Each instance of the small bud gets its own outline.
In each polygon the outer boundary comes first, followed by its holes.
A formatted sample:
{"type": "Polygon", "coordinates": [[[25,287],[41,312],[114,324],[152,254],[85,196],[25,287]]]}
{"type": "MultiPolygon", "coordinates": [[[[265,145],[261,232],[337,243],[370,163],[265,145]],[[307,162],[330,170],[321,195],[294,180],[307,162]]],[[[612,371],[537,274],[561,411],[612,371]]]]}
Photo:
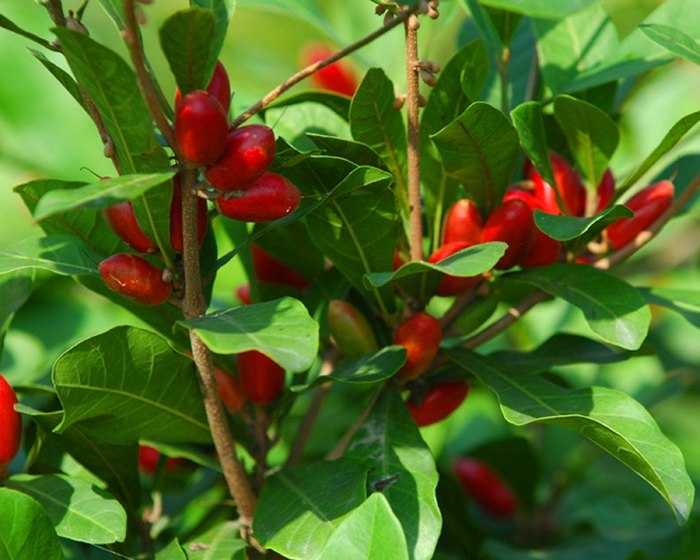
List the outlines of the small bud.
{"type": "Polygon", "coordinates": [[[384,15],[383,24],[385,26],[391,23],[393,20],[395,16],[393,13],[389,12],[388,12],[384,15]]]}
{"type": "Polygon", "coordinates": [[[162,274],[162,278],[163,282],[169,283],[173,281],[173,274],[171,270],[167,268],[165,268],[162,274]]]}
{"type": "Polygon", "coordinates": [[[115,156],[115,151],[114,144],[110,137],[107,137],[104,143],[104,147],[103,152],[104,156],[108,158],[111,158],[115,156]]]}
{"type": "Polygon", "coordinates": [[[415,31],[419,29],[420,27],[420,23],[418,19],[415,15],[411,15],[408,20],[408,26],[410,30],[415,31]]]}
{"type": "Polygon", "coordinates": [[[138,24],[142,26],[147,24],[147,18],[144,11],[140,9],[136,8],[135,13],[137,18],[138,24]]]}
{"type": "Polygon", "coordinates": [[[426,107],[428,102],[426,97],[421,94],[419,94],[418,97],[418,103],[420,107],[426,107]]]}
{"type": "Polygon", "coordinates": [[[429,5],[428,0],[420,0],[419,7],[417,11],[419,13],[423,14],[428,13],[429,7],[429,5]]]}
{"type": "Polygon", "coordinates": [[[439,73],[441,69],[440,65],[432,61],[428,60],[419,60],[417,66],[421,69],[426,70],[434,74],[439,73]]]}
{"type": "Polygon", "coordinates": [[[70,16],[66,17],[66,28],[82,33],[86,35],[90,35],[88,29],[81,23],[77,20],[70,16]]]}
{"type": "Polygon", "coordinates": [[[428,12],[428,16],[432,19],[434,20],[440,17],[438,16],[440,15],[438,10],[433,8],[429,8],[428,12]]]}
{"type": "Polygon", "coordinates": [[[375,9],[375,13],[378,15],[381,15],[385,13],[387,9],[386,6],[381,5],[377,5],[375,9]]]}
{"type": "Polygon", "coordinates": [[[437,8],[439,5],[439,0],[429,0],[428,5],[429,7],[433,8],[437,8]]]}
{"type": "Polygon", "coordinates": [[[420,76],[424,83],[431,87],[435,86],[435,85],[437,81],[434,75],[430,72],[428,70],[420,69],[420,76]]]}
{"type": "Polygon", "coordinates": [[[407,94],[404,93],[396,97],[395,101],[393,103],[393,108],[396,110],[401,110],[404,105],[407,98],[407,94]]]}

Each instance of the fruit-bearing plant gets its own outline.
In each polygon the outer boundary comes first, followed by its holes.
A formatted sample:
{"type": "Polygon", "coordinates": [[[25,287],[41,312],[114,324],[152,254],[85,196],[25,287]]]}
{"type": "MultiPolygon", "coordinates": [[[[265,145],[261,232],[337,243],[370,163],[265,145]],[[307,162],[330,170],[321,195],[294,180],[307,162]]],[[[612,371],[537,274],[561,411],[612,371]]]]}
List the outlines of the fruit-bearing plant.
{"type": "Polygon", "coordinates": [[[128,558],[460,559],[465,558],[691,558],[697,550],[699,520],[692,501],[700,472],[697,349],[700,301],[687,260],[697,259],[692,207],[700,177],[691,135],[700,113],[657,108],[647,91],[660,81],[665,91],[700,62],[697,1],[543,2],[537,0],[237,2],[192,0],[189,7],[133,0],[47,1],[34,6],[45,22],[29,29],[13,11],[0,14],[0,27],[17,34],[55,81],[52,96],[69,95],[79,116],[92,124],[92,137],[76,139],[66,114],[61,143],[98,177],[33,178],[14,187],[36,224],[26,238],[0,251],[0,309],[5,340],[0,395],[0,545],[10,558],[91,558],[104,552],[128,558]],[[97,144],[106,160],[82,155],[85,141],[97,144]],[[92,319],[87,328],[73,323],[76,308],[92,319]],[[40,352],[27,341],[47,339],[52,351],[40,352]]]}

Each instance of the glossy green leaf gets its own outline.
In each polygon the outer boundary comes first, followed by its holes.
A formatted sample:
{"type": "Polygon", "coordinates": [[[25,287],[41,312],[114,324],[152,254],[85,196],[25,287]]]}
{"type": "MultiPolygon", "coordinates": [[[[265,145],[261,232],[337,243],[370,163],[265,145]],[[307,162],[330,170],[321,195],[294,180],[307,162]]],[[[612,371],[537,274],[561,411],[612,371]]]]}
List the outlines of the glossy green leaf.
{"type": "Polygon", "coordinates": [[[522,19],[522,14],[513,11],[484,6],[484,10],[491,21],[503,45],[509,45],[522,19]]]}
{"type": "Polygon", "coordinates": [[[519,140],[517,131],[502,112],[487,103],[475,102],[470,105],[456,120],[431,137],[441,155],[444,166],[449,175],[464,185],[484,215],[488,215],[501,201],[515,169],[519,151],[519,140]]]}
{"type": "Polygon", "coordinates": [[[29,39],[46,48],[51,48],[51,44],[43,38],[23,29],[2,14],[0,14],[0,27],[29,39]]]}
{"type": "Polygon", "coordinates": [[[0,488],[0,527],[4,528],[2,537],[0,541],[0,558],[11,560],[60,560],[64,558],[59,539],[42,507],[32,498],[22,493],[6,488],[0,488]]]}
{"type": "Polygon", "coordinates": [[[622,280],[592,266],[577,264],[558,264],[524,271],[512,275],[511,279],[528,283],[564,300],[581,309],[590,328],[606,341],[630,350],[638,349],[646,337],[651,319],[651,314],[648,307],[637,290],[622,280]]]}
{"type": "Polygon", "coordinates": [[[216,59],[213,42],[216,35],[216,21],[214,16],[210,11],[199,8],[192,8],[184,10],[177,11],[166,20],[159,30],[161,47],[167,59],[178,86],[183,96],[195,90],[205,90],[213,72],[216,59]]]}
{"type": "Polygon", "coordinates": [[[269,548],[290,559],[311,560],[319,558],[327,542],[348,515],[365,501],[367,473],[364,468],[349,460],[340,459],[336,461],[322,461],[291,468],[283,468],[267,478],[257,507],[253,527],[257,539],[264,547],[269,548]]]}
{"type": "Polygon", "coordinates": [[[583,245],[597,236],[610,224],[622,218],[629,218],[634,215],[633,211],[622,205],[615,205],[604,210],[599,214],[589,217],[581,217],[563,216],[545,213],[540,210],[534,211],[534,218],[536,226],[547,235],[561,241],[567,241],[575,239],[583,245]]]}
{"type": "Polygon", "coordinates": [[[208,10],[214,15],[216,24],[216,30],[211,51],[211,55],[209,67],[213,70],[215,64],[223,45],[227,33],[229,22],[234,15],[236,4],[236,0],[190,0],[190,6],[197,7],[208,10]]]}
{"type": "Polygon", "coordinates": [[[488,6],[492,6],[512,11],[533,17],[560,19],[575,13],[601,1],[602,0],[481,0],[481,3],[488,6]]]}
{"type": "Polygon", "coordinates": [[[96,262],[102,259],[77,237],[56,235],[39,238],[26,238],[15,245],[0,252],[0,275],[6,273],[29,268],[40,268],[62,275],[99,275],[96,262]]]}
{"type": "Polygon", "coordinates": [[[330,538],[320,557],[325,560],[336,560],[340,558],[348,558],[369,560],[382,558],[396,560],[409,560],[409,554],[402,526],[384,495],[379,492],[375,492],[360,506],[351,512],[330,538]]]}
{"type": "Polygon", "coordinates": [[[619,131],[613,120],[601,110],[589,103],[566,95],[560,95],[554,101],[555,118],[565,135],[569,146],[590,188],[597,187],[619,142],[619,131]]]}
{"type": "Polygon", "coordinates": [[[184,547],[187,551],[187,556],[188,560],[246,560],[246,553],[247,543],[242,539],[240,529],[240,524],[234,521],[226,521],[199,535],[193,540],[185,544],[184,547]]]}
{"type": "Polygon", "coordinates": [[[63,475],[49,475],[37,476],[25,474],[19,474],[8,479],[5,483],[7,487],[20,491],[30,496],[42,505],[58,535],[76,541],[100,544],[106,544],[124,540],[126,536],[126,513],[117,500],[107,492],[85,481],[63,475]]]}
{"type": "Polygon", "coordinates": [[[124,5],[122,0],[99,0],[103,8],[112,19],[119,30],[123,30],[125,28],[124,9],[124,5]]]}
{"type": "Polygon", "coordinates": [[[502,367],[486,358],[463,348],[450,350],[450,355],[457,364],[473,373],[497,394],[506,420],[516,425],[525,425],[535,422],[551,423],[579,432],[625,464],[655,488],[671,506],[680,524],[687,520],[694,497],[694,486],[685,470],[683,458],[678,447],[665,437],[652,417],[644,407],[625,393],[602,387],[591,387],[575,390],[562,388],[540,377],[502,367]]]}
{"type": "Polygon", "coordinates": [[[382,69],[372,68],[366,74],[353,97],[350,108],[349,117],[352,135],[355,140],[366,144],[379,154],[393,174],[399,189],[406,192],[406,181],[407,143],[405,126],[400,112],[392,108],[395,98],[394,85],[382,69]]]}
{"type": "Polygon", "coordinates": [[[64,410],[63,421],[56,431],[61,434],[74,425],[88,421],[92,430],[99,426],[106,441],[119,444],[133,443],[141,439],[150,439],[167,442],[209,443],[211,439],[200,391],[192,361],[173,350],[163,338],[149,331],[133,327],[116,327],[106,332],[87,339],[65,352],[55,363],[52,378],[64,410]]]}
{"type": "MultiPolygon", "coordinates": [[[[514,125],[518,133],[522,147],[526,154],[542,177],[549,185],[557,185],[551,164],[542,109],[539,103],[534,101],[519,105],[511,113],[514,125]]],[[[554,191],[558,193],[558,188],[554,191]]]]}
{"type": "Polygon", "coordinates": [[[309,315],[302,303],[290,296],[281,299],[218,311],[203,317],[198,317],[179,322],[185,327],[192,328],[215,353],[230,354],[251,350],[257,350],[268,356],[286,369],[296,372],[305,370],[310,366],[316,355],[318,347],[318,325],[309,315]]]}
{"type": "Polygon", "coordinates": [[[691,324],[700,328],[700,291],[689,289],[654,287],[637,288],[648,303],[661,306],[677,312],[682,316],[691,324]]]}
{"type": "Polygon", "coordinates": [[[63,69],[49,60],[42,52],[32,49],[28,49],[31,54],[61,83],[68,92],[80,105],[84,110],[88,111],[88,109],[84,99],[74,79],[63,69]]]}
{"type": "Polygon", "coordinates": [[[441,527],[441,517],[435,495],[438,477],[432,454],[421,438],[419,431],[397,391],[392,389],[383,390],[366,420],[353,437],[348,446],[344,457],[360,464],[369,472],[368,484],[372,491],[380,491],[386,496],[394,513],[401,523],[408,544],[409,556],[412,560],[426,560],[432,558],[441,527]]]}
{"type": "Polygon", "coordinates": [[[321,104],[331,110],[347,122],[349,118],[351,99],[345,96],[323,91],[307,91],[286,97],[267,106],[264,111],[271,109],[286,107],[309,102],[321,104]]]}
{"type": "Polygon", "coordinates": [[[58,189],[47,192],[39,201],[34,211],[34,221],[39,221],[54,215],[72,210],[102,208],[110,206],[126,200],[133,200],[153,188],[169,180],[176,174],[175,170],[163,173],[126,175],[110,178],[75,189],[58,189]]]}
{"type": "Polygon", "coordinates": [[[359,166],[369,166],[381,169],[387,169],[386,165],[378,154],[371,148],[365,144],[337,137],[319,134],[307,133],[307,137],[311,139],[318,147],[324,150],[330,155],[346,159],[359,166]]]}
{"type": "Polygon", "coordinates": [[[187,555],[180,544],[177,538],[172,541],[166,546],[155,554],[155,560],[187,560],[187,555]]]}
{"type": "MultiPolygon", "coordinates": [[[[487,82],[491,67],[490,62],[489,53],[483,41],[484,40],[478,39],[467,44],[462,50],[464,56],[457,59],[463,62],[460,80],[462,91],[470,102],[478,101],[482,99],[483,90],[487,82]]],[[[442,126],[431,132],[436,132],[452,121],[447,121],[442,126]]],[[[457,117],[459,113],[455,113],[453,120],[457,117]]],[[[458,109],[452,106],[452,112],[458,109]]]]}
{"type": "Polygon", "coordinates": [[[700,44],[692,38],[678,29],[667,25],[654,24],[639,25],[639,29],[650,39],[676,55],[696,64],[700,65],[700,44]]]}
{"type": "Polygon", "coordinates": [[[387,379],[396,373],[406,361],[406,348],[399,346],[387,346],[377,352],[369,354],[341,363],[327,376],[337,381],[352,383],[375,383],[387,379]]]}

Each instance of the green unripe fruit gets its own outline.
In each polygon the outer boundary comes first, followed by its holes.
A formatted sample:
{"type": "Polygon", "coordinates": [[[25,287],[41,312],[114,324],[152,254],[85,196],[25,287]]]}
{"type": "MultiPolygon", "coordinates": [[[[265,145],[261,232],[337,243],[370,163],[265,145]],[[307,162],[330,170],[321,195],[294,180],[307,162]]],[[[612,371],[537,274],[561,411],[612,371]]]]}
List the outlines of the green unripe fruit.
{"type": "Polygon", "coordinates": [[[371,327],[367,320],[352,304],[339,300],[332,300],[329,305],[328,316],[330,332],[340,350],[349,358],[355,358],[370,353],[378,351],[378,345],[371,327]]]}

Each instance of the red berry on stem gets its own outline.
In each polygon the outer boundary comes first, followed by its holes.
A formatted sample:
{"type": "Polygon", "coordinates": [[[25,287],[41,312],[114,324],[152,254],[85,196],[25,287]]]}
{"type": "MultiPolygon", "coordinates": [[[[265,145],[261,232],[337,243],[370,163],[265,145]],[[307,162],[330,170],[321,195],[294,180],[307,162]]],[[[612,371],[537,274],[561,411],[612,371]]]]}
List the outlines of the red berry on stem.
{"type": "Polygon", "coordinates": [[[430,386],[420,405],[409,399],[406,404],[409,411],[414,420],[419,427],[427,426],[438,422],[446,418],[454,412],[466,398],[469,390],[469,381],[453,381],[449,382],[437,383],[430,386]]]}
{"type": "MultiPolygon", "coordinates": [[[[358,81],[355,74],[351,69],[346,61],[341,60],[323,68],[315,73],[310,78],[311,82],[317,87],[343,95],[349,96],[353,96],[358,86],[358,81]]],[[[302,54],[302,65],[307,66],[325,59],[334,54],[334,50],[324,43],[313,43],[304,47],[302,54]]]]}
{"type": "Polygon", "coordinates": [[[494,267],[504,271],[518,264],[527,251],[535,232],[532,209],[522,200],[509,200],[504,202],[494,210],[487,220],[482,231],[482,242],[501,241],[508,244],[508,248],[503,256],[494,267]]]}
{"type": "Polygon", "coordinates": [[[157,245],[150,240],[139,226],[135,216],[131,202],[126,201],[103,209],[102,214],[105,221],[112,231],[129,246],[136,251],[145,254],[155,253],[158,249],[157,245]]]}
{"type": "Polygon", "coordinates": [[[616,185],[614,177],[609,169],[607,169],[604,174],[597,188],[597,193],[598,201],[596,209],[596,214],[598,214],[608,206],[614,194],[616,185]]]}
{"type": "Polygon", "coordinates": [[[265,222],[279,219],[293,212],[297,207],[301,199],[301,194],[297,187],[284,177],[271,172],[266,172],[259,178],[248,185],[244,190],[232,192],[220,197],[216,201],[216,206],[222,215],[235,220],[250,222],[265,222]]]}
{"type": "Polygon", "coordinates": [[[467,458],[459,458],[453,464],[453,470],[456,477],[468,494],[485,510],[497,517],[507,517],[515,513],[520,506],[513,492],[502,478],[487,465],[479,460],[467,458]]]}
{"type": "Polygon", "coordinates": [[[407,351],[407,360],[398,373],[404,378],[411,379],[418,377],[430,364],[438,352],[442,337],[442,332],[439,322],[431,315],[425,312],[419,312],[409,318],[400,325],[394,333],[393,344],[405,347],[407,351]]]}
{"type": "MultiPolygon", "coordinates": [[[[207,92],[218,100],[222,106],[226,114],[228,114],[231,100],[231,90],[229,77],[222,63],[217,61],[212,77],[206,89],[207,92]]],[[[175,108],[178,112],[181,101],[181,93],[178,87],[175,94],[175,108]]]]}
{"type": "MultiPolygon", "coordinates": [[[[564,203],[570,215],[575,216],[582,216],[585,211],[586,192],[578,174],[571,167],[565,159],[554,152],[550,152],[550,159],[553,170],[557,188],[564,203]]],[[[533,167],[530,177],[535,186],[535,196],[545,204],[543,210],[548,213],[560,214],[560,209],[556,201],[556,196],[551,186],[545,182],[539,173],[533,167]]]]}
{"type": "MultiPolygon", "coordinates": [[[[183,253],[183,247],[182,208],[182,191],[179,176],[176,176],[173,185],[173,191],[170,209],[170,239],[171,245],[176,253],[183,253]]],[[[208,224],[208,214],[206,201],[202,198],[198,199],[197,217],[197,226],[198,240],[201,245],[206,235],[208,224]]]]}
{"type": "Polygon", "coordinates": [[[135,255],[120,253],[103,260],[98,266],[100,274],[110,289],[142,305],[154,306],[165,302],[170,295],[172,287],[170,283],[163,281],[162,277],[163,271],[143,258],[135,255]]]}
{"type": "MultiPolygon", "coordinates": [[[[482,275],[466,277],[451,276],[446,274],[443,277],[436,291],[437,295],[445,297],[454,296],[465,292],[477,284],[482,275]]],[[[471,242],[458,241],[458,242],[447,243],[438,249],[429,257],[428,262],[435,264],[445,259],[455,253],[476,244],[471,242]]]]}
{"type": "Polygon", "coordinates": [[[483,221],[480,213],[474,202],[468,199],[461,199],[454,204],[448,211],[445,216],[442,234],[442,245],[458,241],[467,242],[474,244],[479,243],[483,221]]]}
{"type": "Polygon", "coordinates": [[[671,205],[674,195],[674,185],[668,181],[662,181],[644,189],[628,200],[625,205],[636,213],[633,217],[620,219],[606,228],[607,236],[612,248],[618,250],[633,241],[637,235],[653,224],[671,205]]]}
{"type": "Polygon", "coordinates": [[[214,367],[214,371],[218,388],[219,394],[223,403],[229,412],[234,413],[238,412],[243,406],[245,402],[245,396],[238,380],[234,376],[230,375],[217,367],[214,367]]]}
{"type": "Polygon", "coordinates": [[[271,128],[263,125],[248,125],[236,129],[228,133],[223,152],[219,158],[206,169],[205,176],[208,182],[218,190],[226,192],[244,189],[250,184],[265,173],[274,160],[276,149],[274,134],[271,128]]]}
{"type": "Polygon", "coordinates": [[[18,401],[14,391],[2,375],[0,375],[0,479],[6,471],[6,467],[18,453],[21,440],[21,419],[20,415],[13,407],[18,401]]]}
{"type": "Polygon", "coordinates": [[[224,151],[228,130],[227,116],[218,100],[207,92],[202,90],[197,90],[184,97],[176,113],[175,122],[175,134],[177,143],[183,157],[188,161],[197,165],[205,165],[216,161],[224,151]]]}
{"type": "Polygon", "coordinates": [[[252,403],[259,404],[266,404],[272,402],[278,398],[284,389],[285,377],[284,369],[266,355],[254,350],[238,353],[239,382],[243,392],[252,403]]]}
{"type": "Polygon", "coordinates": [[[256,245],[251,244],[252,253],[253,267],[257,280],[264,283],[290,286],[299,290],[303,290],[309,285],[309,281],[293,269],[277,259],[273,257],[256,245]]]}

